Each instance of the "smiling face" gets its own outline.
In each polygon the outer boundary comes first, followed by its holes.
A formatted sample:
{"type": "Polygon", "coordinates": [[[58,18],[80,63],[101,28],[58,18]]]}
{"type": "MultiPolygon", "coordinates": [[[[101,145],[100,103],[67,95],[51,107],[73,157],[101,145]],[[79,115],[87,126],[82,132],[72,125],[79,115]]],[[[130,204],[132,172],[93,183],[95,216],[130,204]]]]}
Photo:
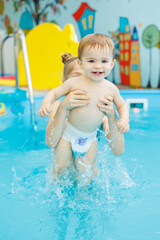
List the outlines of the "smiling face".
{"type": "Polygon", "coordinates": [[[102,49],[97,46],[93,47],[95,48],[84,49],[81,59],[80,63],[85,74],[87,78],[97,82],[98,82],[105,78],[104,77],[108,76],[114,65],[115,61],[114,59],[113,61],[113,54],[111,50],[107,47],[103,49],[102,49]]]}

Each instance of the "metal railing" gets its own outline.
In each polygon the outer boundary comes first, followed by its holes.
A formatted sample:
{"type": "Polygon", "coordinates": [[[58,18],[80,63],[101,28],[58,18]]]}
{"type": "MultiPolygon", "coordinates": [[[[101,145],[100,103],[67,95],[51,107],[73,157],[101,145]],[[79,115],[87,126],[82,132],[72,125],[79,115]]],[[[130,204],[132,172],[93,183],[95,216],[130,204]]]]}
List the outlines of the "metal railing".
{"type": "Polygon", "coordinates": [[[29,97],[30,101],[31,119],[31,123],[35,130],[36,129],[37,129],[35,117],[35,105],[34,100],[33,89],[32,84],[28,58],[26,42],[24,33],[22,29],[18,29],[18,30],[13,33],[15,34],[10,34],[6,36],[3,40],[1,44],[1,64],[2,76],[4,76],[4,66],[3,55],[3,51],[4,43],[10,38],[14,38],[14,51],[15,63],[16,81],[16,85],[17,89],[19,87],[18,68],[18,44],[20,40],[23,56],[25,69],[27,81],[28,87],[29,97]]]}

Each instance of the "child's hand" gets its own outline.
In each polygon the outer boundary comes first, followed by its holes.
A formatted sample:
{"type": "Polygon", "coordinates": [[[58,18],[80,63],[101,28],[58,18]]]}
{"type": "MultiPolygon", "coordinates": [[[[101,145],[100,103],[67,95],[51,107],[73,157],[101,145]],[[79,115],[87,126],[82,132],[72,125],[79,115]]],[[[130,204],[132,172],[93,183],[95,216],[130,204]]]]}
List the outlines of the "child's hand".
{"type": "Polygon", "coordinates": [[[52,104],[48,103],[42,103],[42,104],[39,109],[39,113],[38,111],[40,117],[44,117],[48,116],[52,109],[52,104]]]}
{"type": "Polygon", "coordinates": [[[130,127],[129,123],[125,120],[123,119],[119,119],[121,120],[118,120],[117,124],[118,130],[120,133],[124,133],[128,132],[130,127]]]}
{"type": "Polygon", "coordinates": [[[115,111],[114,109],[113,102],[112,103],[113,98],[110,96],[105,96],[103,100],[102,98],[99,99],[100,103],[98,105],[99,110],[103,112],[104,114],[105,112],[105,115],[109,118],[113,115],[115,111]]]}
{"type": "Polygon", "coordinates": [[[81,107],[85,106],[89,103],[89,99],[90,99],[88,95],[87,96],[87,92],[82,90],[77,89],[72,91],[64,98],[64,100],[62,102],[63,106],[68,110],[70,110],[77,107],[81,107]]]}

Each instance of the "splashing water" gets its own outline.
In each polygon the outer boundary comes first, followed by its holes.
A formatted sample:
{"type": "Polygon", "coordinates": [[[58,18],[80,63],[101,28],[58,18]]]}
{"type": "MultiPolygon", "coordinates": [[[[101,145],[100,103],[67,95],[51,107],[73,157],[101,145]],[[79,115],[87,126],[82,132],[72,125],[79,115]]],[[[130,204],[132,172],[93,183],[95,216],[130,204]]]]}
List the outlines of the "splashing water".
{"type": "MultiPolygon", "coordinates": [[[[136,185],[135,184],[124,166],[123,162],[120,157],[114,158],[107,146],[103,146],[107,151],[99,151],[97,162],[100,170],[99,176],[87,186],[77,185],[76,176],[76,172],[71,164],[69,169],[65,171],[60,181],[55,184],[52,180],[52,172],[53,152],[51,152],[50,157],[51,159],[48,166],[41,166],[31,169],[25,176],[19,177],[15,166],[12,167],[13,179],[11,186],[11,190],[10,194],[20,201],[22,201],[33,206],[43,209],[48,212],[50,218],[46,220],[48,224],[54,223],[52,227],[54,239],[72,239],[71,236],[76,237],[82,235],[78,238],[82,240],[84,236],[89,239],[94,235],[93,239],[98,239],[98,236],[108,236],[107,231],[111,226],[111,216],[115,216],[117,211],[121,211],[127,202],[128,197],[131,197],[133,193],[128,190],[136,185]],[[64,238],[58,238],[61,234],[64,238]]],[[[109,231],[111,235],[111,229],[109,231]]]]}

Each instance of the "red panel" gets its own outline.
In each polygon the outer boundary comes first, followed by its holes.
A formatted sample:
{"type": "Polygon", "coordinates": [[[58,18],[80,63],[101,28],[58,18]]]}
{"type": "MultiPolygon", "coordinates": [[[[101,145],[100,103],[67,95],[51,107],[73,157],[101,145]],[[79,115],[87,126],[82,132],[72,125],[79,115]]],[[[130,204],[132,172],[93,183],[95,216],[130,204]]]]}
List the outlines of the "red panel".
{"type": "MultiPolygon", "coordinates": [[[[120,54],[120,61],[119,59],[120,66],[120,70],[121,84],[126,85],[130,85],[129,76],[130,64],[131,48],[131,40],[127,40],[127,41],[125,40],[121,41],[120,39],[119,43],[119,47],[122,43],[123,45],[123,49],[120,48],[119,50],[120,54]],[[128,52],[128,55],[129,57],[127,61],[125,61],[125,53],[128,52]],[[125,69],[126,65],[128,68],[128,75],[125,74],[125,69]],[[125,43],[128,43],[129,46],[127,50],[125,48],[125,43]],[[123,67],[123,73],[121,73],[121,67],[123,67]],[[121,60],[121,56],[123,53],[123,60],[121,60]]],[[[124,39],[125,33],[121,33],[119,34],[123,36],[123,40],[124,39]]]]}
{"type": "Polygon", "coordinates": [[[76,21],[80,21],[79,20],[85,11],[86,9],[87,8],[93,11],[97,11],[93,9],[87,4],[88,3],[83,2],[77,11],[72,15],[76,21]]]}

